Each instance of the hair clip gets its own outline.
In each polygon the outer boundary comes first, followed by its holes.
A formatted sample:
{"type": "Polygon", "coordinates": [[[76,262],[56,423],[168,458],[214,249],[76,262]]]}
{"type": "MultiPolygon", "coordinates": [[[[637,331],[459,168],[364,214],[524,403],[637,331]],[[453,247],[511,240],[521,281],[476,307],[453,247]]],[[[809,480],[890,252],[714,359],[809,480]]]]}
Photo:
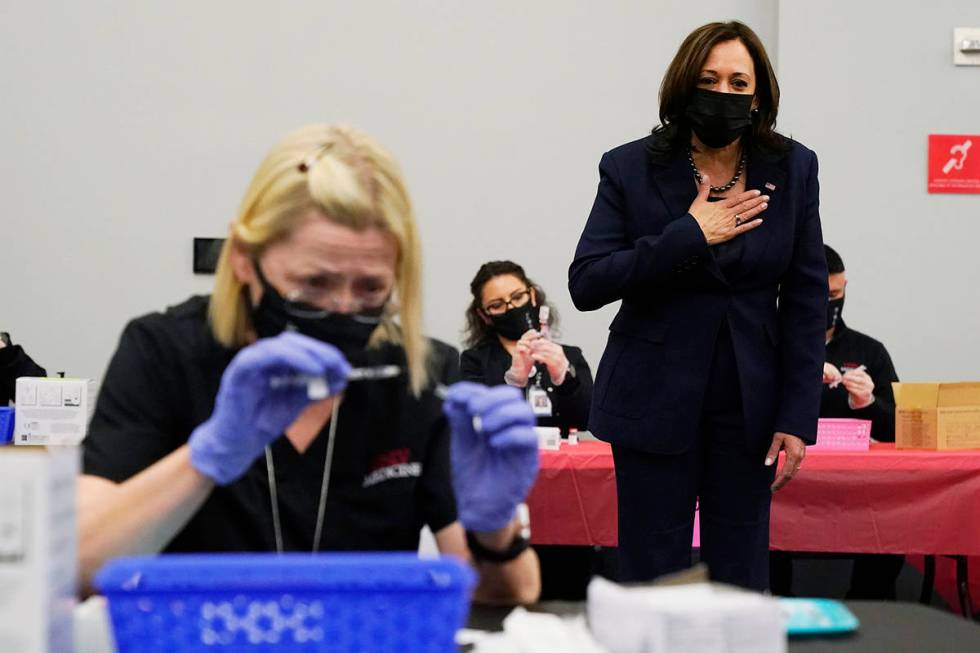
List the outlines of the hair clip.
{"type": "Polygon", "coordinates": [[[333,143],[327,143],[321,146],[297,165],[297,167],[300,173],[306,173],[312,168],[328,149],[332,147],[333,143]]]}

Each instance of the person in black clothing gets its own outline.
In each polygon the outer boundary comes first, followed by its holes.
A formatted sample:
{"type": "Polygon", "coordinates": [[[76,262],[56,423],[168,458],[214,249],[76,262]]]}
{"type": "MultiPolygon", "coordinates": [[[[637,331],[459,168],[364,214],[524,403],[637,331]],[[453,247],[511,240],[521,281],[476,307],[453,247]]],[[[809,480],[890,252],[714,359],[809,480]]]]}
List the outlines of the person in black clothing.
{"type": "Polygon", "coordinates": [[[891,359],[882,343],[862,333],[848,328],[842,318],[847,280],[843,262],[838,253],[825,245],[828,264],[830,291],[828,309],[826,361],[824,372],[824,388],[821,405],[821,418],[852,418],[872,421],[871,438],[881,442],[895,442],[895,402],[891,383],[899,381],[891,359]]]}
{"type": "MultiPolygon", "coordinates": [[[[461,372],[463,379],[491,385],[509,384],[522,389],[536,413],[539,426],[558,426],[565,435],[572,429],[587,429],[593,381],[590,369],[579,347],[556,343],[547,336],[556,323],[556,313],[547,303],[545,292],[527,276],[523,267],[511,261],[490,261],[481,266],[470,284],[472,299],[466,313],[465,348],[461,357],[461,372]],[[541,325],[540,312],[541,306],[549,306],[547,325],[541,325]]],[[[615,550],[578,546],[535,545],[542,571],[542,600],[581,600],[585,598],[587,585],[593,573],[615,567],[615,550]]]]}
{"type": "Polygon", "coordinates": [[[80,572],[83,588],[107,559],[135,553],[237,551],[418,550],[421,526],[429,525],[440,552],[472,561],[481,578],[473,599],[495,603],[534,602],[540,588],[539,563],[529,547],[518,507],[536,478],[538,455],[533,415],[518,391],[459,382],[456,350],[422,335],[420,243],[409,198],[395,159],[367,135],[346,126],[310,125],[288,135],[271,150],[251,182],[221,254],[213,293],[129,322],[108,368],[83,448],[83,471],[77,486],[80,572]]]}
{"type": "Polygon", "coordinates": [[[541,307],[547,305],[545,292],[530,280],[521,266],[511,261],[491,261],[481,266],[470,285],[472,300],[466,314],[465,348],[461,357],[461,374],[463,379],[491,385],[508,384],[522,389],[538,416],[538,426],[558,426],[565,435],[572,429],[584,430],[588,424],[593,382],[591,371],[580,349],[570,345],[556,343],[544,334],[542,327],[550,331],[556,323],[556,314],[550,305],[547,325],[540,325],[539,312],[541,307]],[[543,391],[547,401],[542,399],[535,408],[535,399],[543,391]]]}
{"type": "Polygon", "coordinates": [[[35,362],[23,349],[20,345],[14,345],[10,340],[8,332],[1,332],[0,337],[0,406],[6,406],[15,398],[16,384],[16,379],[22,377],[46,377],[46,371],[35,362]]]}
{"type": "MultiPolygon", "coordinates": [[[[852,418],[872,421],[871,437],[878,442],[895,442],[895,403],[892,386],[898,379],[891,357],[882,343],[871,337],[847,327],[842,317],[847,281],[844,261],[834,249],[824,245],[829,275],[829,296],[826,338],[826,361],[823,376],[824,387],[822,395],[820,417],[825,418],[852,418]]],[[[896,596],[896,580],[904,564],[904,555],[862,554],[853,556],[854,564],[847,599],[894,600],[896,596]]],[[[793,554],[786,552],[772,552],[772,592],[785,595],[791,593],[793,554]]]]}

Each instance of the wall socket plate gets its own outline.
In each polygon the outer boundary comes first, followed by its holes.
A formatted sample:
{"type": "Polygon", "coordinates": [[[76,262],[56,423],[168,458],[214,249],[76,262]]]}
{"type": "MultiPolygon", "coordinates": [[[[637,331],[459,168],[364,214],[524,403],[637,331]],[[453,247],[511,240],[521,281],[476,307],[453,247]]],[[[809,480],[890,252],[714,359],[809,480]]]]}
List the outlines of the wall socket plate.
{"type": "Polygon", "coordinates": [[[953,51],[953,64],[959,66],[980,66],[980,51],[968,52],[963,52],[962,49],[964,41],[975,42],[977,46],[980,46],[980,28],[954,28],[953,51]]]}

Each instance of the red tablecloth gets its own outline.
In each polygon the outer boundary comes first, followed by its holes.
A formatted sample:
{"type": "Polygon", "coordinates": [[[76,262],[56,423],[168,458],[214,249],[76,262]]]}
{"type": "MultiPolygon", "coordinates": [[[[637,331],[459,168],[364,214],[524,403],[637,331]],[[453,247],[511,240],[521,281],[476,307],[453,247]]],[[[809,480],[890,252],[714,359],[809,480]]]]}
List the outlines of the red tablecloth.
{"type": "MultiPolygon", "coordinates": [[[[980,555],[980,450],[940,452],[897,450],[891,444],[874,444],[869,452],[811,452],[794,480],[773,497],[771,548],[798,551],[980,555]]],[[[602,442],[583,442],[577,445],[563,445],[560,451],[541,451],[541,472],[528,500],[531,512],[533,543],[615,546],[617,537],[616,487],[611,448],[602,442]]]]}

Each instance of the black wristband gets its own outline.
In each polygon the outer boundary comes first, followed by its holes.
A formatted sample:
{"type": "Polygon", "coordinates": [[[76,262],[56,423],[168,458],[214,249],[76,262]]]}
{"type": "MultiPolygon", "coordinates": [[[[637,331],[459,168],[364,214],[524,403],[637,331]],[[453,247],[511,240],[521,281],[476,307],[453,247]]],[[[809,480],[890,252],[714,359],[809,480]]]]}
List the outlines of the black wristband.
{"type": "Polygon", "coordinates": [[[484,547],[478,540],[475,534],[470,531],[466,531],[466,538],[469,549],[475,559],[486,562],[499,564],[508,562],[513,560],[529,548],[530,544],[529,540],[517,533],[510,545],[505,549],[501,551],[490,550],[484,547]]]}

